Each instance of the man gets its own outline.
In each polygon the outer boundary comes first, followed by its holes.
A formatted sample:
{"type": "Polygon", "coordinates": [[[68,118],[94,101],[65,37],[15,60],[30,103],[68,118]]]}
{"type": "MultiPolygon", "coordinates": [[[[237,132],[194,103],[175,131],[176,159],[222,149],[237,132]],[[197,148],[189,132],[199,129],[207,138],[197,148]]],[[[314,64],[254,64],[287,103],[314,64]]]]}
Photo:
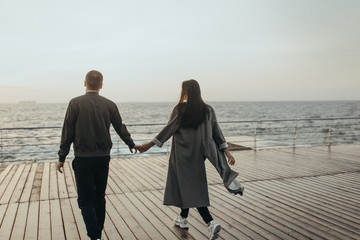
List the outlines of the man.
{"type": "Polygon", "coordinates": [[[128,145],[132,153],[134,148],[136,154],[138,146],[135,145],[126,127],[123,123],[117,107],[113,102],[99,95],[99,92],[103,84],[103,75],[98,71],[93,70],[87,73],[84,85],[86,88],[86,94],[72,99],[69,103],[63,126],[59,154],[59,161],[57,164],[57,170],[62,173],[65,159],[69,152],[72,143],[75,157],[72,164],[75,175],[78,195],[78,204],[82,214],[86,227],[88,236],[92,239],[101,239],[101,232],[103,228],[105,219],[105,192],[107,184],[110,156],[110,152],[112,145],[109,129],[111,123],[122,140],[128,145]]]}

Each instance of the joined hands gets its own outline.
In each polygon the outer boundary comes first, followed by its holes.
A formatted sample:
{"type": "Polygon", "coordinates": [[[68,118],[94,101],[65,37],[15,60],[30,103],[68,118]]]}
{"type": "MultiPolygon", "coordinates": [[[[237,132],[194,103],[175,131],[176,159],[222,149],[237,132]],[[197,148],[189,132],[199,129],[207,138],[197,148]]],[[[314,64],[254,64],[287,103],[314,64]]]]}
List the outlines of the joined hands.
{"type": "Polygon", "coordinates": [[[150,142],[149,142],[147,143],[146,143],[142,145],[135,145],[134,148],[129,148],[131,152],[132,153],[133,153],[133,149],[135,149],[135,153],[137,153],[138,150],[141,153],[143,153],[150,149],[153,145],[154,147],[154,143],[150,142]]]}

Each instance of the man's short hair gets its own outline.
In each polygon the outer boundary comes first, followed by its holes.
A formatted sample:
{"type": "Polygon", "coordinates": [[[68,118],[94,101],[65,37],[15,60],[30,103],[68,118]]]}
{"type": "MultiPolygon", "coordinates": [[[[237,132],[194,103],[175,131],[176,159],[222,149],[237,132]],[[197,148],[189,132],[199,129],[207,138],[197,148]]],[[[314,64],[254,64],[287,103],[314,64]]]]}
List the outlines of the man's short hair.
{"type": "Polygon", "coordinates": [[[101,86],[103,82],[103,76],[100,71],[92,70],[87,73],[86,77],[85,81],[86,79],[88,89],[92,90],[96,90],[100,89],[101,86]]]}

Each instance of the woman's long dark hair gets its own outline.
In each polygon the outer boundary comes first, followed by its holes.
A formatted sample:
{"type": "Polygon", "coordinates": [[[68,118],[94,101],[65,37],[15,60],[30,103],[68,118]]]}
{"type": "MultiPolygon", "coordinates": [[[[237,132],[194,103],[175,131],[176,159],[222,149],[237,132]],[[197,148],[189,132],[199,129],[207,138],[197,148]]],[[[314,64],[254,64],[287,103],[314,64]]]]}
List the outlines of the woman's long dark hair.
{"type": "Polygon", "coordinates": [[[184,128],[196,128],[205,120],[207,115],[209,111],[208,106],[202,99],[201,94],[200,87],[197,81],[193,79],[182,82],[182,88],[179,102],[176,107],[178,108],[180,119],[180,126],[184,128]]]}

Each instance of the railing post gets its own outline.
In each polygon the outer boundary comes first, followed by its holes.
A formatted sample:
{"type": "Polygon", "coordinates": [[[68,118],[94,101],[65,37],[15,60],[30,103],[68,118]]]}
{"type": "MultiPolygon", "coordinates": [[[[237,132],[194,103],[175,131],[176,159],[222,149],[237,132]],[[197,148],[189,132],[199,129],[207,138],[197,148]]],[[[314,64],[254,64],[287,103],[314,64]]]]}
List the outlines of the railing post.
{"type": "Polygon", "coordinates": [[[293,145],[292,143],[293,148],[295,148],[296,134],[298,121],[297,119],[296,122],[293,133],[293,145]]]}
{"type": "Polygon", "coordinates": [[[328,147],[331,147],[332,138],[332,134],[333,124],[335,119],[335,117],[332,121],[329,131],[328,138],[328,147]]]}
{"type": "Polygon", "coordinates": [[[256,143],[257,133],[259,122],[258,120],[257,123],[254,134],[254,150],[258,149],[257,148],[256,143]]]}

